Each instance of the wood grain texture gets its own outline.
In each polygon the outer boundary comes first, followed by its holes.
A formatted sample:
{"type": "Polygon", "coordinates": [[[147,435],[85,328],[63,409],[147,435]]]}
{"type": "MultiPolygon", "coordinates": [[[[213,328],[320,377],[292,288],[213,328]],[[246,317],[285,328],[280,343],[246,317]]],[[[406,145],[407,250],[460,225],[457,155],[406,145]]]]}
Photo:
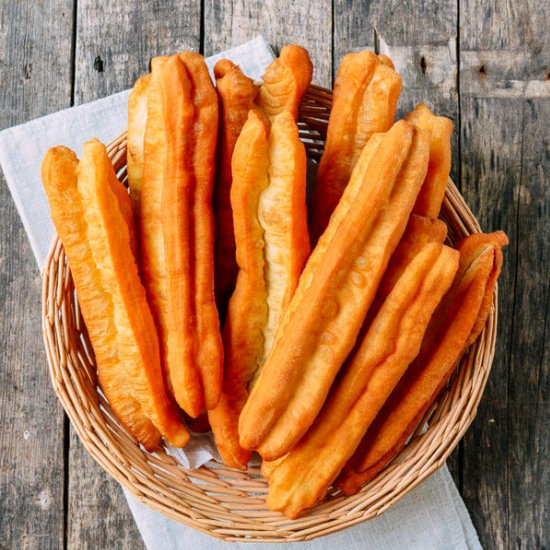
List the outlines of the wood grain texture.
{"type": "Polygon", "coordinates": [[[463,494],[481,539],[490,548],[545,548],[550,543],[550,510],[548,498],[550,474],[548,456],[550,433],[548,328],[549,286],[549,209],[550,135],[547,122],[550,115],[550,83],[548,79],[550,43],[546,29],[550,16],[549,3],[515,1],[478,3],[462,0],[460,5],[461,23],[460,47],[462,191],[484,229],[502,228],[508,233],[511,243],[505,253],[505,263],[500,285],[499,335],[493,370],[475,422],[464,439],[463,494]]]}
{"type": "MultiPolygon", "coordinates": [[[[168,54],[187,49],[198,51],[200,46],[200,2],[192,0],[145,3],[137,0],[107,4],[98,0],[79,0],[77,10],[75,77],[75,103],[87,102],[131,87],[137,77],[149,70],[150,59],[155,56],[168,54]]],[[[143,543],[118,484],[111,478],[90,458],[72,433],[69,456],[69,492],[67,518],[67,536],[68,548],[99,548],[103,549],[142,548],[143,543]]]]}
{"type": "Polygon", "coordinates": [[[77,38],[75,62],[75,100],[76,104],[90,101],[131,87],[137,78],[148,71],[151,58],[158,55],[170,54],[187,49],[198,51],[200,46],[200,0],[170,0],[159,2],[144,2],[137,0],[104,3],[98,0],[79,0],[77,10],[77,38]]]}
{"type": "MultiPolygon", "coordinates": [[[[0,548],[35,549],[63,548],[64,459],[63,455],[64,415],[51,386],[41,334],[40,307],[41,283],[33,254],[2,175],[0,189],[0,217],[2,224],[0,235],[0,433],[0,548]]],[[[35,1],[27,0],[18,2],[0,2],[0,129],[68,106],[70,102],[71,75],[72,1],[58,1],[55,6],[45,2],[38,11],[35,1]]]]}
{"type": "Polygon", "coordinates": [[[142,550],[144,546],[129,509],[121,487],[97,465],[84,448],[73,430],[70,437],[70,465],[68,513],[69,523],[67,549],[90,550],[142,550]]]}
{"type": "Polygon", "coordinates": [[[332,33],[332,5],[330,0],[318,0],[314,2],[299,2],[292,0],[204,0],[204,54],[210,55],[239,44],[260,34],[278,51],[286,44],[294,43],[305,47],[308,51],[314,66],[313,83],[330,87],[332,80],[332,47],[330,38],[332,33]]]}

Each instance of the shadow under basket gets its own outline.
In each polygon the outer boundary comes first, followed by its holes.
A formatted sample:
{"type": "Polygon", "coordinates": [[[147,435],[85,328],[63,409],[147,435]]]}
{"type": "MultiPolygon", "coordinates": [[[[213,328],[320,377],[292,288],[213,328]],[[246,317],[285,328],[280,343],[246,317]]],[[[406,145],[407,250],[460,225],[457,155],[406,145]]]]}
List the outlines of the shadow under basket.
{"type": "MultiPolygon", "coordinates": [[[[228,541],[254,542],[303,541],[332,533],[379,515],[444,464],[474,418],[493,361],[497,321],[497,292],[484,330],[462,359],[449,383],[420,423],[418,429],[399,456],[356,494],[348,498],[332,489],[323,501],[293,522],[280,513],[268,511],[266,504],[267,484],[256,467],[240,472],[212,461],[197,470],[188,470],[162,449],[152,454],[141,448],[114,416],[108,402],[99,390],[95,372],[93,353],[79,309],[69,268],[62,245],[56,235],[43,270],[42,318],[43,333],[53,387],[87,451],[106,471],[143,503],[171,518],[197,530],[228,541]],[[420,433],[427,421],[430,427],[420,433]]],[[[299,127],[310,161],[318,162],[323,151],[332,99],[332,91],[311,85],[301,105],[299,127]]],[[[480,226],[450,179],[441,213],[449,227],[449,242],[454,242],[472,233],[480,232],[480,226]]],[[[108,146],[108,153],[122,182],[126,181],[126,135],[122,134],[108,146]]]]}

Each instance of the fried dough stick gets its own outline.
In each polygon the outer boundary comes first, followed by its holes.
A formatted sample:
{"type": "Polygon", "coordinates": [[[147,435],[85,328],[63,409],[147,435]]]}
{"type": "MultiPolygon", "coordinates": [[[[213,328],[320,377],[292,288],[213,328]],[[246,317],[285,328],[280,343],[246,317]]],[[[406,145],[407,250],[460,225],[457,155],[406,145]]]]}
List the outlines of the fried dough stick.
{"type": "Polygon", "coordinates": [[[167,386],[181,408],[194,418],[204,409],[213,408],[217,403],[221,387],[222,349],[213,285],[213,224],[211,206],[212,176],[217,124],[217,99],[201,56],[186,52],[175,56],[154,59],[147,100],[148,108],[144,150],[144,169],[141,202],[141,234],[143,275],[149,298],[156,319],[160,337],[164,374],[167,386]]]}
{"type": "Polygon", "coordinates": [[[363,328],[367,329],[404,270],[425,245],[431,242],[443,243],[447,235],[447,226],[443,221],[436,219],[429,219],[418,215],[412,214],[409,220],[403,236],[391,258],[379,286],[374,300],[368,312],[363,328]]]}
{"type": "Polygon", "coordinates": [[[312,74],[312,65],[307,52],[303,47],[288,45],[282,49],[279,57],[266,70],[261,88],[256,87],[253,81],[244,75],[238,66],[227,60],[220,60],[216,65],[214,70],[217,82],[220,108],[220,134],[214,192],[214,203],[216,235],[215,240],[216,298],[221,319],[224,320],[228,301],[235,288],[238,269],[235,254],[235,244],[232,213],[230,204],[231,172],[231,161],[236,141],[247,118],[249,110],[255,106],[265,113],[271,121],[278,114],[288,110],[296,121],[301,100],[310,83],[312,74]]]}
{"type": "Polygon", "coordinates": [[[144,142],[146,128],[147,112],[147,91],[151,77],[149,74],[141,77],[136,81],[130,94],[128,100],[128,119],[127,142],[127,162],[128,184],[130,190],[130,194],[136,215],[136,222],[139,218],[141,191],[143,176],[144,142]]]}
{"type": "Polygon", "coordinates": [[[389,58],[366,50],[346,55],[341,62],[336,78],[333,95],[333,103],[328,127],[326,144],[317,175],[310,206],[310,233],[313,246],[327,226],[330,218],[350,178],[353,169],[358,160],[364,146],[374,133],[385,132],[392,126],[395,115],[397,100],[401,90],[401,78],[395,71],[389,58]]]}
{"type": "Polygon", "coordinates": [[[214,70],[219,101],[219,137],[213,198],[215,221],[215,284],[216,298],[221,320],[225,319],[226,310],[229,299],[235,288],[238,270],[235,254],[235,240],[230,195],[232,181],[231,162],[236,142],[247,119],[249,111],[254,105],[259,88],[254,85],[253,81],[244,75],[238,66],[224,59],[216,63],[214,70]]]}
{"type": "Polygon", "coordinates": [[[492,302],[495,285],[502,265],[501,247],[507,244],[508,240],[502,232],[469,236],[459,245],[460,265],[452,289],[439,306],[428,328],[420,353],[386,403],[338,479],[337,485],[347,495],[356,493],[362,484],[372,479],[396,456],[400,453],[405,443],[448,380],[465,350],[476,340],[485,324],[492,302]]]}
{"type": "Polygon", "coordinates": [[[194,186],[192,191],[193,207],[192,214],[194,223],[192,227],[193,243],[192,264],[194,268],[194,285],[195,359],[201,373],[206,410],[212,409],[217,405],[221,391],[223,375],[223,348],[218,313],[215,300],[214,283],[214,225],[212,203],[213,183],[218,123],[218,99],[202,55],[188,51],[179,54],[193,82],[195,114],[194,126],[192,132],[194,143],[192,162],[194,179],[194,186]]]}
{"type": "Polygon", "coordinates": [[[295,291],[301,271],[309,253],[305,196],[306,178],[306,159],[304,146],[299,139],[297,126],[288,110],[276,116],[271,127],[262,113],[252,110],[236,144],[232,162],[233,182],[231,193],[239,270],[236,289],[230,301],[228,314],[224,328],[225,368],[224,388],[218,406],[208,414],[220,454],[225,463],[235,468],[245,468],[252,453],[240,447],[237,430],[239,415],[248,396],[248,386],[255,374],[261,367],[270,349],[283,312],[295,291]]]}
{"type": "Polygon", "coordinates": [[[224,344],[224,385],[218,406],[209,413],[209,421],[212,427],[218,449],[224,462],[231,467],[242,468],[250,460],[251,453],[239,447],[236,427],[239,415],[248,395],[247,386],[259,366],[264,344],[263,328],[267,322],[267,292],[264,276],[264,232],[258,219],[258,206],[260,194],[268,186],[269,140],[269,124],[265,118],[252,110],[237,142],[233,159],[233,184],[231,188],[231,201],[233,209],[235,237],[237,244],[236,252],[239,272],[235,291],[231,298],[223,332],[224,344]]]}
{"type": "Polygon", "coordinates": [[[451,166],[451,138],[453,130],[453,125],[452,121],[444,117],[434,115],[426,105],[421,103],[410,113],[405,118],[406,122],[431,132],[430,153],[430,161],[425,181],[419,193],[413,212],[419,215],[431,218],[438,218],[447,185],[451,166]]]}
{"type": "Polygon", "coordinates": [[[296,122],[298,118],[298,111],[301,101],[311,82],[313,67],[306,48],[295,45],[286,45],[282,49],[278,58],[269,65],[262,77],[263,82],[255,104],[262,110],[271,122],[275,116],[285,111],[289,111],[296,122]]]}
{"type": "Polygon", "coordinates": [[[387,264],[402,235],[427,168],[429,147],[429,133],[411,127],[401,120],[387,134],[376,134],[365,147],[348,186],[328,227],[306,264],[295,294],[284,315],[275,344],[253,388],[239,421],[240,444],[245,448],[258,450],[265,460],[274,460],[288,452],[312,424],[326,397],[332,381],[352,348],[387,264]]]}
{"type": "Polygon", "coordinates": [[[66,147],[54,147],[47,152],[42,165],[42,178],[55,226],[68,258],[80,305],[94,351],[100,384],[117,418],[144,447],[152,451],[158,447],[162,435],[175,446],[184,446],[190,437],[180,421],[177,409],[166,395],[162,380],[158,341],[153,320],[138,273],[137,265],[130,244],[134,232],[132,210],[129,197],[117,179],[104,146],[95,139],[85,143],[82,160],[79,165],[76,155],[66,147]]]}
{"type": "Polygon", "coordinates": [[[350,358],[340,379],[311,429],[270,475],[269,491],[267,502],[269,509],[283,512],[291,519],[323,498],[327,489],[352,454],[374,418],[407,368],[417,355],[427,326],[435,308],[451,285],[458,266],[458,252],[439,243],[431,243],[426,245],[407,267],[386,300],[358,348],[350,358]]]}

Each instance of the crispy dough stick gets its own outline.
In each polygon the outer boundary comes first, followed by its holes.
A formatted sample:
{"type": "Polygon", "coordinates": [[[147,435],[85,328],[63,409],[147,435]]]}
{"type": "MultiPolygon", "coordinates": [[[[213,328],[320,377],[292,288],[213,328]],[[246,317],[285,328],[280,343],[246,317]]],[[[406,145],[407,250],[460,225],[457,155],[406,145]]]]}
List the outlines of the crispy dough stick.
{"type": "Polygon", "coordinates": [[[307,263],[296,292],[285,313],[277,339],[240,417],[239,432],[241,446],[258,450],[264,459],[273,460],[288,452],[313,422],[342,363],[351,350],[389,259],[403,233],[415,199],[426,172],[428,159],[428,134],[412,128],[401,120],[388,132],[369,141],[354,171],[350,183],[330,224],[307,263]]]}
{"type": "Polygon", "coordinates": [[[208,411],[217,405],[221,391],[223,374],[223,348],[214,289],[214,226],[212,204],[213,181],[217,140],[218,120],[218,99],[202,55],[187,51],[180,54],[192,81],[194,91],[195,121],[193,132],[194,145],[192,162],[194,176],[192,224],[193,248],[192,264],[194,271],[194,282],[195,360],[201,373],[204,393],[205,406],[208,411]]]}
{"type": "Polygon", "coordinates": [[[439,306],[428,329],[419,355],[382,409],[353,456],[340,475],[337,486],[347,494],[354,494],[362,484],[374,478],[402,449],[406,441],[448,380],[464,351],[477,337],[487,318],[489,311],[483,304],[492,304],[494,289],[502,263],[501,247],[509,241],[501,231],[489,235],[483,234],[469,236],[459,245],[460,265],[452,289],[439,306]]]}
{"type": "Polygon", "coordinates": [[[187,426],[190,431],[201,434],[206,433],[211,431],[211,427],[208,418],[208,412],[204,411],[195,418],[190,417],[184,413],[184,419],[187,426]]]}
{"type": "Polygon", "coordinates": [[[476,262],[480,261],[479,257],[484,246],[494,246],[494,260],[491,271],[487,280],[486,288],[476,320],[466,343],[467,348],[477,339],[484,327],[491,309],[493,302],[494,289],[497,281],[500,274],[503,261],[503,256],[501,248],[508,245],[509,241],[507,235],[502,231],[497,231],[489,234],[474,234],[464,239],[458,244],[457,248],[461,254],[461,270],[467,270],[472,269],[476,262]],[[471,267],[466,267],[469,261],[471,267]]]}
{"type": "Polygon", "coordinates": [[[238,417],[248,395],[247,386],[260,364],[260,359],[263,353],[263,329],[267,321],[267,291],[264,277],[263,230],[258,219],[258,206],[260,194],[268,185],[269,122],[259,112],[251,111],[236,144],[232,162],[233,172],[233,184],[231,188],[231,201],[233,210],[235,237],[237,245],[236,254],[239,270],[235,292],[231,297],[223,332],[224,344],[224,385],[218,406],[208,413],[218,449],[224,462],[231,467],[243,468],[249,460],[252,453],[239,447],[237,429],[238,417]]]}
{"type": "Polygon", "coordinates": [[[193,125],[192,85],[184,65],[177,56],[154,58],[152,62],[152,78],[149,86],[147,124],[145,139],[144,171],[141,206],[141,230],[143,275],[149,298],[158,325],[166,384],[181,408],[192,416],[196,416],[204,406],[204,402],[200,373],[194,361],[194,336],[189,318],[193,313],[191,281],[194,274],[191,261],[192,187],[191,145],[189,136],[193,125]]]}
{"type": "Polygon", "coordinates": [[[272,474],[275,470],[285,459],[289,455],[284,455],[276,460],[270,461],[263,460],[261,464],[260,471],[262,475],[266,480],[270,480],[272,474]]]}
{"type": "Polygon", "coordinates": [[[298,46],[290,45],[283,48],[279,57],[267,69],[263,77],[264,82],[260,88],[256,87],[251,79],[245,76],[238,67],[228,60],[221,60],[216,64],[215,73],[220,104],[220,135],[214,191],[214,208],[216,219],[215,255],[216,263],[216,297],[221,319],[225,319],[225,312],[230,295],[234,291],[238,269],[235,256],[235,244],[230,200],[231,174],[231,160],[236,140],[246,120],[249,111],[255,104],[272,121],[277,114],[289,110],[296,121],[300,102],[311,81],[312,65],[306,50],[298,46]]]}
{"type": "Polygon", "coordinates": [[[267,290],[268,319],[264,329],[264,352],[259,364],[263,365],[272,348],[276,333],[281,322],[283,315],[295,292],[303,269],[310,252],[309,238],[307,226],[306,191],[306,170],[307,162],[305,148],[299,137],[298,127],[289,111],[284,111],[273,118],[269,139],[269,185],[260,196],[258,208],[258,217],[264,232],[265,279],[267,290]]]}
{"type": "Polygon", "coordinates": [[[128,120],[127,143],[127,162],[128,184],[130,191],[130,196],[132,200],[136,214],[139,214],[141,191],[143,176],[144,142],[146,128],[147,110],[147,90],[151,77],[149,74],[141,77],[136,81],[130,94],[128,100],[128,120]]]}
{"type": "Polygon", "coordinates": [[[428,243],[407,267],[391,292],[356,351],[350,358],[340,379],[312,428],[270,475],[269,491],[267,502],[269,509],[283,512],[293,519],[324,497],[327,489],[354,451],[372,421],[409,365],[418,354],[424,333],[434,310],[451,285],[458,266],[459,253],[439,243],[428,243]]]}
{"type": "Polygon", "coordinates": [[[333,96],[333,103],[328,127],[326,144],[317,175],[310,206],[310,233],[314,245],[326,227],[333,212],[350,178],[353,169],[367,141],[374,133],[387,131],[393,123],[397,101],[401,88],[401,77],[395,72],[389,59],[366,50],[346,55],[341,62],[336,79],[333,96]]]}
{"type": "Polygon", "coordinates": [[[167,398],[162,381],[158,344],[154,323],[139,277],[135,259],[130,250],[131,235],[134,231],[130,200],[119,182],[103,145],[94,140],[84,144],[84,155],[79,166],[75,153],[64,147],[54,147],[47,152],[42,165],[42,177],[55,226],[69,260],[80,306],[94,351],[100,383],[116,416],[141,444],[149,450],[157,449],[162,433],[174,446],[184,446],[189,437],[179,418],[176,408],[167,398]]]}
{"type": "Polygon", "coordinates": [[[443,221],[436,219],[432,220],[424,217],[413,214],[409,220],[405,232],[393,254],[379,286],[374,300],[368,312],[367,317],[363,325],[366,330],[407,266],[426,244],[433,242],[443,243],[447,235],[447,226],[443,221]]]}
{"type": "Polygon", "coordinates": [[[281,49],[279,57],[268,66],[262,78],[263,82],[255,104],[266,114],[270,121],[278,114],[289,110],[295,120],[298,120],[298,110],[302,99],[310,84],[312,76],[312,64],[306,49],[296,45],[287,45],[281,49]]]}
{"type": "Polygon", "coordinates": [[[453,125],[452,121],[444,117],[434,115],[426,105],[421,103],[409,114],[405,118],[409,123],[431,132],[430,153],[430,158],[427,176],[419,193],[413,212],[419,215],[434,218],[438,217],[448,181],[451,165],[451,138],[453,130],[453,125]]]}
{"type": "Polygon", "coordinates": [[[232,162],[234,181],[231,192],[237,248],[237,260],[240,268],[235,292],[230,301],[228,314],[224,328],[225,366],[225,383],[219,405],[209,415],[218,447],[225,463],[236,468],[245,468],[251,453],[240,447],[237,430],[239,415],[248,395],[248,384],[260,369],[271,346],[284,309],[293,295],[309,251],[305,197],[306,177],[306,159],[304,146],[300,141],[296,124],[288,111],[274,117],[271,129],[266,118],[259,111],[251,111],[237,143],[232,162]]]}
{"type": "Polygon", "coordinates": [[[213,294],[212,214],[210,206],[214,147],[217,123],[217,101],[213,93],[206,68],[200,56],[182,54],[168,58],[154,58],[152,66],[152,78],[149,88],[141,210],[142,261],[145,282],[160,334],[164,371],[168,386],[180,406],[194,418],[205,408],[212,408],[217,402],[221,385],[221,338],[213,294]],[[210,135],[206,136],[206,128],[210,129],[210,135]]]}
{"type": "Polygon", "coordinates": [[[215,289],[220,318],[224,320],[229,299],[235,288],[238,270],[236,258],[233,219],[230,198],[230,192],[232,181],[231,162],[236,142],[259,90],[250,79],[243,74],[239,67],[228,60],[222,59],[215,64],[214,71],[219,101],[219,136],[213,196],[215,223],[215,289]]]}

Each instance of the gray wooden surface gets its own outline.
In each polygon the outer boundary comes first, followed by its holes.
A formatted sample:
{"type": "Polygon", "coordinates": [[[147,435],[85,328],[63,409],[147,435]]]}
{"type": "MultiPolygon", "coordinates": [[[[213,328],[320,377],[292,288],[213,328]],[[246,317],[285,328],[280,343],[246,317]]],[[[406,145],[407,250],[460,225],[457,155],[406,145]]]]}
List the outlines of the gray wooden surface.
{"type": "MultiPolygon", "coordinates": [[[[440,0],[436,2],[384,0],[322,0],[314,2],[245,0],[174,0],[148,3],[137,0],[106,3],[98,0],[0,1],[0,128],[128,88],[147,67],[152,56],[189,48],[210,54],[262,33],[277,49],[289,41],[307,46],[315,65],[314,82],[329,86],[343,54],[362,47],[389,49],[404,78],[400,114],[423,100],[456,122],[453,175],[485,230],[503,228],[510,237],[500,289],[500,331],[493,371],[477,417],[449,464],[485,548],[548,548],[550,544],[550,348],[549,344],[550,170],[550,46],[547,29],[550,22],[550,3],[538,0],[440,0]]],[[[40,279],[29,245],[4,182],[0,184],[0,532],[0,549],[142,548],[141,540],[120,490],[86,454],[68,424],[50,386],[40,332],[40,279]]]]}

